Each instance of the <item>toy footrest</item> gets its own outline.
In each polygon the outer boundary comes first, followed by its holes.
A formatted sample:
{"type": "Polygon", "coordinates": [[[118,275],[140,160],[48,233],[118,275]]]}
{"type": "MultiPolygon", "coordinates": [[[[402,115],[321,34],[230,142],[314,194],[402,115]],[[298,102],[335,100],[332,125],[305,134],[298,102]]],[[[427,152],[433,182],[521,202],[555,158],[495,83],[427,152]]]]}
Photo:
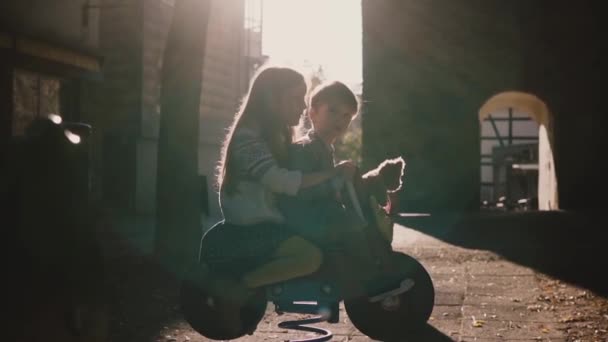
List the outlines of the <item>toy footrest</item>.
{"type": "Polygon", "coordinates": [[[330,323],[339,323],[339,302],[320,302],[296,301],[292,302],[286,301],[280,301],[278,302],[274,302],[275,306],[275,311],[278,313],[282,313],[286,312],[291,313],[306,314],[319,315],[321,319],[330,323]]]}
{"type": "Polygon", "coordinates": [[[328,282],[319,280],[298,279],[267,286],[267,297],[270,301],[283,302],[305,301],[326,302],[334,302],[340,300],[337,286],[328,282]]]}
{"type": "Polygon", "coordinates": [[[322,315],[323,313],[328,311],[329,303],[323,303],[308,301],[302,301],[290,302],[286,301],[284,302],[275,302],[275,311],[282,313],[287,312],[289,313],[306,314],[322,315]]]}

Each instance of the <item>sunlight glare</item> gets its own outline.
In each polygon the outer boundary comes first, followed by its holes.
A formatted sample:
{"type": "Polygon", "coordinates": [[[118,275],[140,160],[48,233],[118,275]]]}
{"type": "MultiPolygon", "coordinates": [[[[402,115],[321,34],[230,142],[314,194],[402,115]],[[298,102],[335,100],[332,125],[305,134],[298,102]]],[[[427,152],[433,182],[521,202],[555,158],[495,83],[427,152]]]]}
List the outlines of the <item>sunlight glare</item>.
{"type": "Polygon", "coordinates": [[[269,56],[271,63],[286,64],[305,70],[313,70],[321,66],[326,78],[340,80],[351,86],[359,85],[362,80],[362,53],[361,0],[263,0],[263,33],[262,37],[263,53],[269,56]]]}

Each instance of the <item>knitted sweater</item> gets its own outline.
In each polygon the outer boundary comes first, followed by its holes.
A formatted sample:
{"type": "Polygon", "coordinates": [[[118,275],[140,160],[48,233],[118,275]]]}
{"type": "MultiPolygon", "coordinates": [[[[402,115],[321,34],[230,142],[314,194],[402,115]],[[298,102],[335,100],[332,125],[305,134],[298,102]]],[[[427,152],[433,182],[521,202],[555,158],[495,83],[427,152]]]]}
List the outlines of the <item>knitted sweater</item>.
{"type": "Polygon", "coordinates": [[[285,194],[293,196],[297,194],[302,181],[302,171],[292,171],[279,167],[268,146],[261,136],[259,129],[253,128],[239,128],[234,133],[230,148],[230,157],[229,164],[233,171],[232,175],[235,186],[235,191],[231,193],[220,193],[220,206],[226,222],[238,225],[251,225],[265,222],[282,223],[286,220],[277,208],[276,199],[276,194],[285,194]]]}

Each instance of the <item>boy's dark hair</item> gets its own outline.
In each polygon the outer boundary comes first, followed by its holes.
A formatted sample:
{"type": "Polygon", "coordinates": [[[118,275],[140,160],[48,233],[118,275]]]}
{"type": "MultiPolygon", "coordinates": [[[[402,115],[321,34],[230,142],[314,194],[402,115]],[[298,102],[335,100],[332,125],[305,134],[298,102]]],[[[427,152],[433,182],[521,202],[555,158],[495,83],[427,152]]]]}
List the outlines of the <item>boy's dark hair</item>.
{"type": "Polygon", "coordinates": [[[343,83],[338,81],[333,81],[328,83],[322,84],[313,90],[310,97],[310,107],[316,108],[319,104],[331,104],[329,105],[343,104],[353,108],[354,110],[358,110],[359,103],[355,95],[350,88],[343,83]]]}

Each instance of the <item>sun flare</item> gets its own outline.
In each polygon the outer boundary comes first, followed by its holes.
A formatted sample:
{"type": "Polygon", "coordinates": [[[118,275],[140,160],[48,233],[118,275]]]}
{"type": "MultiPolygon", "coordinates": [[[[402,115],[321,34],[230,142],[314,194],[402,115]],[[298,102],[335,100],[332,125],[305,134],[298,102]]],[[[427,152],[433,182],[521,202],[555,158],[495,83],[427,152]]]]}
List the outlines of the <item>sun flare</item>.
{"type": "Polygon", "coordinates": [[[249,5],[256,3],[261,6],[262,30],[262,49],[264,54],[270,57],[270,62],[289,65],[308,71],[321,67],[326,78],[340,80],[354,87],[361,83],[362,75],[362,49],[361,4],[360,0],[248,0],[249,5]]]}

